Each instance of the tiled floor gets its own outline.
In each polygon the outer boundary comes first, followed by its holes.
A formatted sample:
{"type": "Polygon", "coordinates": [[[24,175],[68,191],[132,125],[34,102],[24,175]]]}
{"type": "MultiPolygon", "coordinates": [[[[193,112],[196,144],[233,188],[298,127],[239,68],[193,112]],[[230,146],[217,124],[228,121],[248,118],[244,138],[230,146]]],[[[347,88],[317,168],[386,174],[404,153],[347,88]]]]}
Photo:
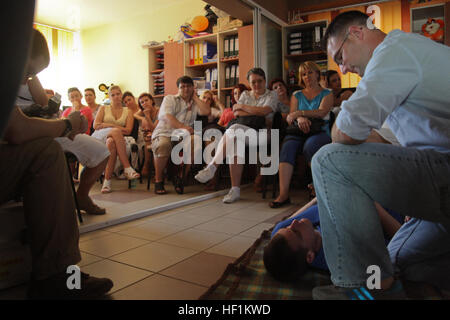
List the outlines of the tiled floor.
{"type": "MultiPolygon", "coordinates": [[[[279,209],[268,208],[269,199],[263,200],[260,194],[255,193],[251,187],[241,190],[241,200],[232,204],[222,204],[222,196],[103,229],[80,235],[80,247],[82,254],[81,269],[91,275],[111,278],[114,284],[109,297],[113,299],[196,299],[220,278],[226,267],[250,247],[263,231],[270,228],[290,211],[307,202],[307,193],[302,191],[295,192],[290,196],[295,204],[279,209]]],[[[25,295],[25,285],[0,291],[0,299],[23,299],[25,295]]],[[[108,212],[113,210],[119,212],[118,206],[123,210],[135,210],[130,203],[114,202],[108,199],[100,204],[108,206],[108,212]]],[[[133,198],[133,203],[137,203],[140,209],[146,199],[133,198]]],[[[174,196],[178,201],[180,196],[172,192],[166,196],[168,201],[174,196]]],[[[188,197],[196,192],[187,193],[183,196],[188,197]]]]}

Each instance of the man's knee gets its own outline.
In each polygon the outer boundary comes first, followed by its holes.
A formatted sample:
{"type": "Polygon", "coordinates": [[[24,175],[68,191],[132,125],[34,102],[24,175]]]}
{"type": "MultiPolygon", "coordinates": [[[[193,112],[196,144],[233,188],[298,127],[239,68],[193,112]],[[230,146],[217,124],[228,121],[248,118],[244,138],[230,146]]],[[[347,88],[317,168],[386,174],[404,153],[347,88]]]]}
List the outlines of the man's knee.
{"type": "Polygon", "coordinates": [[[170,157],[171,152],[172,148],[172,143],[170,138],[168,137],[158,137],[152,140],[152,147],[151,147],[155,158],[159,158],[170,157]]]}

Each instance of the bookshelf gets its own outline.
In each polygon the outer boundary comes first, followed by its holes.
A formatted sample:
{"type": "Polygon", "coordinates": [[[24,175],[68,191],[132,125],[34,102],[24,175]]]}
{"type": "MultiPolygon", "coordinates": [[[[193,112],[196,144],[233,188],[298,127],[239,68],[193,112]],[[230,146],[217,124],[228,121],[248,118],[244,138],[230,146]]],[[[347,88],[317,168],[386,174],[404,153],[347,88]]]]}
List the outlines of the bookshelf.
{"type": "Polygon", "coordinates": [[[148,47],[149,53],[148,59],[149,69],[149,89],[150,87],[149,93],[154,97],[156,105],[160,105],[164,96],[164,91],[160,92],[157,88],[157,83],[164,85],[164,62],[158,61],[158,56],[164,55],[164,45],[159,45],[157,46],[152,46],[148,47]]]}
{"type": "Polygon", "coordinates": [[[283,78],[290,87],[295,87],[298,83],[298,68],[301,63],[307,61],[313,61],[319,64],[323,72],[329,68],[327,52],[322,50],[321,46],[321,40],[326,29],[328,22],[327,20],[321,20],[317,21],[291,25],[282,28],[282,38],[283,70],[283,78]],[[295,73],[295,79],[291,76],[295,73]]]}
{"type": "MultiPolygon", "coordinates": [[[[155,91],[155,83],[153,75],[158,74],[164,70],[164,85],[165,91],[163,95],[159,94],[154,97],[158,105],[160,105],[164,96],[168,94],[176,94],[178,90],[176,87],[176,82],[177,78],[183,75],[187,75],[193,78],[197,85],[200,84],[203,88],[202,78],[206,78],[204,73],[208,70],[217,69],[217,79],[210,90],[217,94],[219,99],[222,103],[226,104],[227,100],[227,96],[231,96],[234,83],[245,82],[248,86],[245,76],[248,70],[253,67],[254,63],[253,52],[253,25],[250,25],[204,36],[186,39],[179,43],[172,42],[157,46],[148,47],[149,57],[149,92],[153,94],[155,91]],[[210,50],[215,47],[218,55],[214,58],[210,55],[205,61],[192,61],[191,51],[193,46],[206,43],[210,46],[210,50]],[[235,48],[232,54],[226,54],[225,45],[225,39],[236,38],[240,49],[235,48]],[[226,80],[226,70],[233,67],[237,69],[241,70],[237,76],[235,81],[231,82],[226,80]],[[160,68],[155,64],[156,52],[162,48],[164,49],[164,68],[160,68]]],[[[198,90],[200,93],[203,89],[198,90]]]]}

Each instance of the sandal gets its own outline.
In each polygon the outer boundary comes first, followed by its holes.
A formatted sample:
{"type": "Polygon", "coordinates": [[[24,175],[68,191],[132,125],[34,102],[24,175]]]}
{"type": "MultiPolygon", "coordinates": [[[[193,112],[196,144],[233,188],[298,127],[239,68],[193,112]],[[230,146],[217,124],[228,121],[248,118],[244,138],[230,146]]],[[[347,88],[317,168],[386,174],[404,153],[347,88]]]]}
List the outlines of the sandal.
{"type": "Polygon", "coordinates": [[[162,195],[166,194],[167,192],[164,188],[164,182],[162,181],[160,182],[155,182],[155,194],[162,195]]]}
{"type": "Polygon", "coordinates": [[[80,210],[84,211],[88,214],[93,215],[102,215],[106,213],[106,209],[102,208],[97,205],[89,198],[88,198],[84,200],[78,199],[79,203],[79,206],[80,210]]]}
{"type": "Polygon", "coordinates": [[[101,193],[105,194],[106,193],[110,193],[112,192],[111,187],[111,180],[107,180],[105,179],[103,183],[102,190],[101,188],[101,193]]]}
{"type": "Polygon", "coordinates": [[[179,194],[183,194],[184,192],[184,190],[183,179],[177,176],[175,176],[174,179],[174,183],[175,191],[179,194]]]}
{"type": "Polygon", "coordinates": [[[140,174],[138,173],[133,169],[130,169],[133,171],[130,171],[124,170],[124,175],[128,180],[132,180],[140,178],[140,174]]]}
{"type": "Polygon", "coordinates": [[[281,202],[273,201],[269,203],[269,205],[270,207],[276,209],[274,208],[279,208],[287,204],[290,204],[291,203],[290,198],[287,198],[287,199],[281,202]]]}

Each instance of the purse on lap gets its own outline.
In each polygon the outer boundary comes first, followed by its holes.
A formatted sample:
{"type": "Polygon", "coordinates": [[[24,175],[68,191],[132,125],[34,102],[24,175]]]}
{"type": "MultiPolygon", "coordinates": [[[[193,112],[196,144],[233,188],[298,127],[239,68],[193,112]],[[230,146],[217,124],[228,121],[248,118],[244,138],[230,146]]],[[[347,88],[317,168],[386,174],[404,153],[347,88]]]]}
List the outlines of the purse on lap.
{"type": "Polygon", "coordinates": [[[308,137],[319,133],[323,131],[322,127],[325,123],[326,122],[322,119],[318,118],[307,118],[311,121],[310,130],[308,133],[303,133],[298,126],[297,120],[294,120],[293,123],[286,128],[286,135],[291,135],[304,137],[308,137]]]}
{"type": "Polygon", "coordinates": [[[256,130],[262,129],[266,127],[265,117],[263,116],[249,115],[251,116],[238,116],[234,119],[231,120],[228,124],[227,129],[231,126],[235,124],[239,124],[247,126],[256,130]]]}

